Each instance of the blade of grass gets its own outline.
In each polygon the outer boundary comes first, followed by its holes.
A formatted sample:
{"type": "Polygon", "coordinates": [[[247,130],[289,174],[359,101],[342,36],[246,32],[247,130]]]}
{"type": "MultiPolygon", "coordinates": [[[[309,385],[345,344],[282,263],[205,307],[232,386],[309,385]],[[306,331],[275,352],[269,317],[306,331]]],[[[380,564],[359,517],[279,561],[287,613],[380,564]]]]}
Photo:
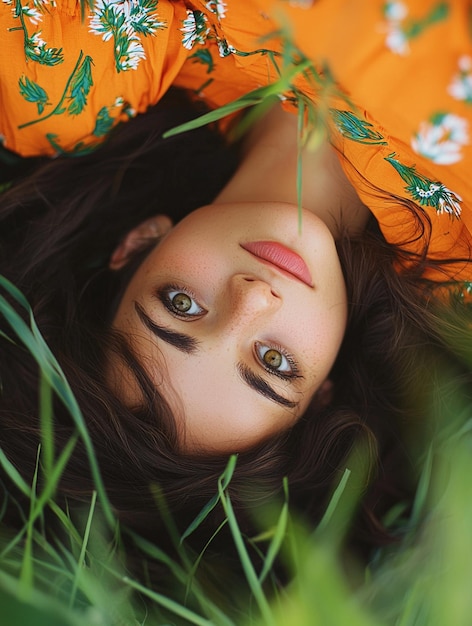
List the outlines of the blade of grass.
{"type": "Polygon", "coordinates": [[[34,520],[41,514],[45,506],[49,503],[52,498],[65,467],[72,454],[74,448],[78,440],[78,433],[72,436],[64,447],[60,455],[56,464],[54,465],[43,490],[40,495],[36,500],[34,508],[31,513],[30,517],[34,520]]]}
{"type": "Polygon", "coordinates": [[[51,386],[41,370],[40,377],[40,386],[39,390],[40,400],[39,412],[40,418],[41,437],[42,463],[43,471],[47,479],[52,470],[54,458],[54,443],[53,420],[52,393],[51,386]]]}
{"type": "Polygon", "coordinates": [[[221,500],[235,544],[241,564],[250,588],[266,625],[267,626],[275,626],[275,621],[268,601],[265,595],[246,548],[231,502],[229,495],[222,489],[222,482],[220,479],[218,486],[221,500]]]}
{"type": "Polygon", "coordinates": [[[33,587],[33,565],[32,554],[34,523],[34,519],[32,513],[35,507],[37,482],[39,470],[39,464],[40,446],[38,446],[35,468],[32,483],[30,503],[30,513],[26,527],[26,538],[24,548],[21,570],[19,577],[19,598],[24,601],[28,596],[33,587]]]}
{"type": "Polygon", "coordinates": [[[225,518],[220,524],[217,529],[213,532],[211,536],[203,547],[193,565],[192,570],[186,582],[185,601],[189,595],[193,585],[196,572],[205,552],[213,540],[227,523],[227,521],[225,518]]]}
{"type": "Polygon", "coordinates": [[[420,522],[420,519],[423,513],[426,509],[427,500],[430,492],[433,460],[433,447],[429,446],[416,491],[410,518],[410,523],[415,529],[420,522]]]}
{"type": "Polygon", "coordinates": [[[93,491],[92,497],[89,509],[80,555],[76,565],[76,569],[69,602],[70,608],[74,605],[80,577],[82,571],[85,564],[85,556],[86,552],[91,529],[93,514],[94,514],[97,495],[96,491],[93,491]]]}
{"type": "Polygon", "coordinates": [[[199,128],[207,124],[218,121],[227,116],[247,108],[261,103],[268,98],[272,99],[286,92],[290,87],[290,83],[298,74],[302,73],[309,67],[310,63],[308,60],[303,60],[297,65],[292,66],[279,80],[266,86],[257,88],[252,91],[217,109],[211,111],[195,119],[173,128],[167,131],[163,134],[163,138],[167,138],[185,132],[199,128]]]}
{"type": "Polygon", "coordinates": [[[0,447],[0,464],[3,470],[12,482],[19,490],[22,493],[29,498],[31,497],[31,491],[30,487],[22,477],[16,468],[9,460],[6,456],[3,450],[0,447]]]}
{"type": "MultiPolygon", "coordinates": [[[[213,498],[204,506],[196,517],[187,528],[182,535],[180,540],[180,544],[198,528],[212,510],[216,507],[220,500],[220,495],[218,491],[213,498]]],[[[237,455],[232,455],[229,459],[228,463],[221,477],[223,488],[224,490],[229,485],[235,469],[237,460],[237,455]]]]}
{"type": "Polygon", "coordinates": [[[274,563],[275,559],[279,553],[287,531],[288,518],[289,514],[288,501],[288,481],[286,477],[284,477],[284,488],[285,500],[276,527],[274,535],[268,549],[262,570],[259,576],[260,583],[262,583],[270,572],[274,563]]]}
{"type": "Polygon", "coordinates": [[[305,122],[305,105],[303,100],[300,100],[298,106],[297,145],[297,163],[296,186],[297,197],[298,219],[298,226],[299,234],[302,235],[302,188],[303,184],[302,173],[302,169],[303,160],[302,162],[303,152],[303,137],[305,122]]]}
{"type": "Polygon", "coordinates": [[[157,546],[136,534],[128,531],[136,545],[145,553],[152,558],[166,565],[171,573],[185,588],[185,598],[186,600],[190,592],[190,584],[192,593],[199,603],[205,613],[214,617],[218,625],[225,626],[234,626],[233,622],[225,615],[195,583],[194,574],[198,566],[199,560],[193,565],[190,574],[179,565],[157,546]]]}
{"type": "Polygon", "coordinates": [[[341,479],[332,496],[325,512],[321,520],[316,529],[314,534],[317,535],[321,534],[329,526],[330,522],[333,517],[341,499],[351,474],[350,470],[346,468],[341,479]]]}
{"type": "Polygon", "coordinates": [[[121,578],[122,582],[123,582],[130,587],[138,591],[143,595],[155,601],[159,605],[170,611],[174,614],[180,616],[196,626],[215,626],[215,624],[209,620],[188,609],[177,602],[144,586],[138,582],[125,576],[121,578]]]}
{"type": "Polygon", "coordinates": [[[115,525],[114,515],[105,490],[91,440],[83,417],[74,395],[64,375],[60,366],[44,340],[35,322],[33,313],[26,299],[16,286],[7,280],[4,276],[0,276],[0,285],[28,312],[31,329],[27,326],[23,320],[3,296],[0,296],[0,312],[5,318],[18,337],[36,360],[46,379],[69,411],[74,420],[87,451],[90,467],[106,519],[111,527],[115,525]]]}

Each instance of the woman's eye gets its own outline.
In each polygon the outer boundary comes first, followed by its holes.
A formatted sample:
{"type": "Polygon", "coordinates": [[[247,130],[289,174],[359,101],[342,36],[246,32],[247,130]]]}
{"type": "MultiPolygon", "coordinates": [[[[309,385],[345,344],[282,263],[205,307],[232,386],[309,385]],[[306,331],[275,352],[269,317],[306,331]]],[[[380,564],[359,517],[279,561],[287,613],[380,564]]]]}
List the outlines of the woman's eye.
{"type": "Polygon", "coordinates": [[[280,375],[285,378],[295,377],[297,372],[296,365],[292,357],[280,350],[279,349],[256,342],[256,349],[257,355],[263,367],[273,373],[280,375]]]}
{"type": "Polygon", "coordinates": [[[185,317],[193,317],[202,315],[206,311],[198,303],[194,297],[185,291],[173,288],[167,288],[160,291],[159,295],[162,302],[170,312],[178,316],[185,317]]]}

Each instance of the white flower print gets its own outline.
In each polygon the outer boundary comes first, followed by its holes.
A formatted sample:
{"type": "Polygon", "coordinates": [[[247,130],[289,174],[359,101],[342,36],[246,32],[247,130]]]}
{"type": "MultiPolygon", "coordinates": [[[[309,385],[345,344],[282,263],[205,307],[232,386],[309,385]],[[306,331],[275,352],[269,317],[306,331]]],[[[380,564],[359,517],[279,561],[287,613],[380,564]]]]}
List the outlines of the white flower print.
{"type": "Polygon", "coordinates": [[[409,53],[409,46],[408,39],[403,29],[403,22],[409,12],[405,4],[399,0],[392,1],[387,1],[384,6],[384,16],[386,21],[382,29],[386,31],[386,37],[385,41],[386,45],[393,53],[404,56],[409,53]]]}
{"type": "Polygon", "coordinates": [[[36,8],[27,6],[23,6],[22,11],[23,15],[27,16],[31,22],[32,24],[37,25],[41,20],[42,22],[42,16],[40,12],[36,8]]]}
{"type": "Polygon", "coordinates": [[[401,22],[407,16],[408,12],[406,5],[402,2],[398,0],[393,0],[385,3],[384,10],[384,14],[386,18],[390,21],[395,22],[401,22]]]}
{"type": "Polygon", "coordinates": [[[183,26],[180,30],[183,32],[182,43],[183,47],[189,50],[193,48],[195,44],[204,44],[211,29],[207,25],[207,17],[202,12],[198,11],[187,10],[187,17],[183,22],[183,26]]]}
{"type": "Polygon", "coordinates": [[[33,33],[30,38],[29,41],[31,47],[34,51],[36,54],[40,54],[41,50],[46,46],[46,42],[41,38],[41,31],[36,31],[38,32],[33,33]]]}
{"type": "Polygon", "coordinates": [[[226,11],[227,5],[223,0],[208,0],[205,6],[209,10],[213,13],[216,14],[219,20],[223,19],[226,15],[226,11]]]}
{"type": "Polygon", "coordinates": [[[442,184],[438,183],[430,183],[429,189],[425,190],[419,186],[416,187],[416,193],[419,199],[426,204],[431,198],[436,197],[436,210],[438,214],[444,214],[444,213],[460,217],[462,209],[460,205],[462,201],[462,197],[451,190],[442,184]]]}
{"type": "Polygon", "coordinates": [[[217,42],[218,49],[220,57],[224,58],[225,57],[235,53],[236,49],[228,43],[225,39],[219,38],[217,42]]]}
{"type": "Polygon", "coordinates": [[[452,191],[443,185],[442,185],[440,190],[441,192],[438,198],[438,203],[437,212],[440,214],[446,213],[458,217],[461,215],[461,207],[459,203],[462,201],[462,197],[458,194],[452,191]]]}
{"type": "Polygon", "coordinates": [[[385,42],[388,48],[394,53],[403,56],[409,53],[409,46],[408,41],[404,33],[400,28],[396,27],[392,27],[387,34],[385,42]]]}
{"type": "MultiPolygon", "coordinates": [[[[42,19],[42,13],[45,6],[49,4],[49,0],[26,0],[25,4],[19,4],[23,16],[27,16],[30,20],[32,24],[37,25],[42,19]]],[[[17,9],[17,3],[13,0],[2,0],[4,4],[13,5],[15,16],[17,9]]]]}
{"type": "MultiPolygon", "coordinates": [[[[123,71],[130,70],[136,70],[138,66],[140,61],[146,58],[145,52],[143,47],[139,39],[133,37],[129,37],[126,53],[122,55],[123,57],[120,66],[123,71]]],[[[117,50],[118,53],[118,47],[117,50]]]]}
{"type": "Polygon", "coordinates": [[[438,180],[434,181],[427,177],[416,171],[416,166],[413,165],[409,166],[399,161],[396,154],[394,152],[384,159],[393,166],[406,184],[405,189],[415,202],[422,206],[434,208],[438,214],[446,214],[452,218],[460,218],[461,212],[461,208],[460,204],[462,200],[461,196],[451,190],[438,180]]]}
{"type": "Polygon", "coordinates": [[[117,72],[137,69],[141,60],[146,58],[144,48],[141,42],[141,36],[154,36],[157,30],[165,27],[166,23],[159,20],[157,13],[157,0],[95,0],[92,13],[89,19],[89,28],[92,33],[101,36],[104,41],[109,41],[113,39],[114,47],[115,65],[117,72]]]}
{"type": "Polygon", "coordinates": [[[454,77],[448,88],[449,94],[455,99],[469,103],[472,103],[472,58],[466,54],[460,57],[458,64],[460,70],[454,77]]]}
{"type": "Polygon", "coordinates": [[[463,146],[467,144],[469,139],[468,128],[468,121],[454,114],[436,115],[431,121],[424,121],[420,125],[419,131],[411,138],[411,146],[416,153],[421,155],[440,165],[449,165],[460,161],[462,157],[461,151],[463,146]]]}

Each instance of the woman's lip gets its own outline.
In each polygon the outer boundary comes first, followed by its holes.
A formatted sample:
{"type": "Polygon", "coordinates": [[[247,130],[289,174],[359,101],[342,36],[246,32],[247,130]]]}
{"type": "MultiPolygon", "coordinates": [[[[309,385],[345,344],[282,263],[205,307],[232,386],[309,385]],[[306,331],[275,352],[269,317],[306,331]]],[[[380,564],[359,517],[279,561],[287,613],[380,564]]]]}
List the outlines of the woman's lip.
{"type": "Polygon", "coordinates": [[[285,246],[277,242],[267,241],[258,241],[241,244],[241,247],[260,259],[267,262],[281,270],[290,274],[297,279],[311,287],[313,286],[312,278],[309,270],[304,260],[296,253],[285,246]]]}

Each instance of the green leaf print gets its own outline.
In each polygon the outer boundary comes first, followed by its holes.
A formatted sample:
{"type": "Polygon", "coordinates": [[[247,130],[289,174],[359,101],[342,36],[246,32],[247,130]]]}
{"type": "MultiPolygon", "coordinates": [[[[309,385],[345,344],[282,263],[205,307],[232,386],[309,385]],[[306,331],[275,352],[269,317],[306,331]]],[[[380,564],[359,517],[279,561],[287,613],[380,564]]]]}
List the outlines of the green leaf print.
{"type": "Polygon", "coordinates": [[[41,122],[55,115],[61,115],[67,111],[70,114],[77,114],[82,110],[86,103],[86,97],[91,84],[90,65],[92,61],[90,57],[84,56],[83,51],[80,51],[75,67],[69,76],[59,102],[45,115],[24,123],[18,126],[20,130],[31,125],[41,122]],[[72,101],[67,109],[64,103],[68,100],[72,101]],[[78,100],[74,103],[74,98],[78,100]]]}
{"type": "Polygon", "coordinates": [[[64,155],[74,157],[79,156],[83,156],[91,153],[97,148],[99,144],[87,144],[83,141],[79,142],[71,148],[65,150],[60,144],[58,135],[51,133],[47,133],[45,137],[56,152],[57,155],[64,155]]]}
{"type": "Polygon", "coordinates": [[[384,159],[393,166],[406,184],[405,189],[416,203],[425,206],[434,208],[438,214],[446,213],[452,217],[459,218],[462,210],[461,206],[462,198],[457,194],[452,191],[439,181],[433,181],[422,175],[416,172],[416,166],[407,166],[403,164],[396,158],[397,154],[393,153],[384,159]]]}
{"type": "MultiPolygon", "coordinates": [[[[151,35],[155,32],[156,27],[155,22],[150,22],[149,17],[149,13],[155,11],[158,3],[157,0],[141,0],[141,2],[133,4],[130,11],[129,20],[129,24],[136,33],[146,36],[151,35]]],[[[163,24],[162,23],[158,26],[162,28],[163,24]]]]}
{"type": "Polygon", "coordinates": [[[383,15],[385,19],[386,33],[387,33],[385,44],[394,54],[404,55],[409,54],[410,50],[409,42],[423,35],[424,31],[439,22],[446,20],[449,15],[449,2],[442,1],[438,2],[428,10],[426,14],[419,18],[408,18],[408,6],[400,0],[387,0],[383,5],[383,15]]]}
{"type": "Polygon", "coordinates": [[[14,11],[14,18],[20,21],[20,27],[11,30],[19,30],[23,31],[24,49],[26,60],[37,62],[43,65],[54,66],[64,62],[62,48],[47,47],[47,43],[41,38],[41,30],[29,34],[25,17],[36,23],[42,19],[41,14],[36,7],[23,6],[20,0],[15,0],[14,11]]]}
{"type": "Polygon", "coordinates": [[[67,110],[72,115],[77,115],[82,112],[87,103],[87,97],[93,84],[91,66],[93,62],[91,57],[87,55],[82,62],[73,76],[70,82],[70,93],[69,97],[71,101],[67,110]]]}
{"type": "Polygon", "coordinates": [[[422,20],[412,21],[404,28],[405,37],[410,40],[422,34],[424,30],[430,26],[447,18],[449,14],[449,7],[447,2],[439,2],[422,20]]]}
{"type": "Polygon", "coordinates": [[[97,116],[96,121],[95,127],[93,131],[93,135],[100,137],[107,135],[111,129],[114,123],[114,118],[111,117],[109,113],[108,107],[104,106],[100,110],[97,116]]]}
{"type": "Polygon", "coordinates": [[[214,68],[214,62],[211,53],[208,49],[204,48],[205,49],[200,49],[196,51],[196,52],[189,56],[189,59],[193,59],[193,63],[201,63],[207,66],[207,74],[211,73],[214,68]]]}
{"type": "Polygon", "coordinates": [[[62,63],[64,59],[63,56],[62,48],[46,48],[46,46],[37,47],[33,47],[29,38],[25,43],[25,53],[28,59],[39,63],[43,65],[52,66],[58,65],[62,63]]]}
{"type": "Polygon", "coordinates": [[[27,101],[36,104],[39,115],[44,111],[45,106],[48,102],[48,96],[45,90],[39,85],[24,75],[19,80],[19,88],[21,96],[27,101]]]}
{"type": "Polygon", "coordinates": [[[365,120],[360,119],[350,111],[344,111],[335,109],[331,109],[331,115],[336,126],[344,137],[359,143],[377,145],[387,145],[387,143],[379,132],[373,129],[373,125],[365,120]]]}

